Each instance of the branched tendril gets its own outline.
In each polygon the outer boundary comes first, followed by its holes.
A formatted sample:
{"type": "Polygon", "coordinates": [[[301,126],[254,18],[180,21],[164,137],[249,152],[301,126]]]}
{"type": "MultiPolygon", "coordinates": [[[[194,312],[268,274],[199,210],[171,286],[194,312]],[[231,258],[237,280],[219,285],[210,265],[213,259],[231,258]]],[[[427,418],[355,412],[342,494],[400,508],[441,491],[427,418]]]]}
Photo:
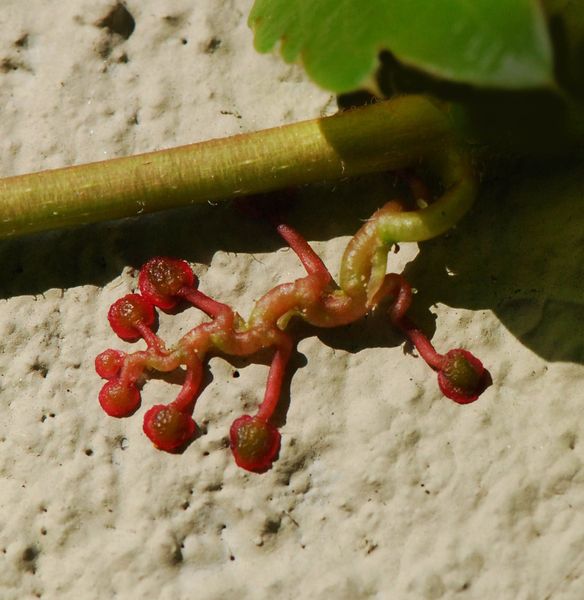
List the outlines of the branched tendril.
{"type": "Polygon", "coordinates": [[[128,354],[108,349],[96,358],[96,372],[107,380],[99,395],[100,404],[109,416],[122,417],[132,414],[140,404],[140,385],[148,371],[170,372],[182,367],[186,370],[186,378],[176,399],[168,405],[156,405],[145,412],[143,429],[154,445],[163,450],[175,451],[196,437],[197,427],[191,415],[201,387],[204,362],[213,351],[236,356],[250,356],[267,347],[274,350],[264,397],[255,415],[243,415],[234,421],[230,430],[231,446],[237,465],[251,471],[262,471],[270,467],[280,449],[280,434],[271,421],[279,400],[284,376],[295,343],[285,327],[293,316],[318,327],[333,327],[354,322],[388,299],[390,321],[410,339],[424,360],[437,372],[440,389],[449,398],[462,404],[475,401],[488,384],[489,376],[479,360],[465,350],[455,348],[444,355],[437,353],[428,339],[407,316],[412,297],[411,287],[401,274],[386,274],[387,256],[392,244],[403,241],[421,241],[441,233],[458,221],[472,202],[475,186],[470,166],[452,143],[424,157],[441,178],[444,193],[433,203],[418,178],[410,178],[410,189],[427,207],[407,212],[399,201],[391,201],[375,213],[350,241],[343,256],[338,284],[304,238],[290,226],[280,221],[275,222],[277,232],[296,253],[308,273],[305,277],[275,287],[258,300],[247,321],[228,306],[209,297],[198,289],[198,281],[186,261],[161,257],[153,258],[142,267],[138,281],[139,293],[128,294],[113,304],[107,316],[113,329],[125,341],[145,340],[148,349],[128,354]],[[170,348],[153,331],[156,309],[172,310],[180,302],[189,303],[206,313],[210,319],[194,328],[170,348]]]}

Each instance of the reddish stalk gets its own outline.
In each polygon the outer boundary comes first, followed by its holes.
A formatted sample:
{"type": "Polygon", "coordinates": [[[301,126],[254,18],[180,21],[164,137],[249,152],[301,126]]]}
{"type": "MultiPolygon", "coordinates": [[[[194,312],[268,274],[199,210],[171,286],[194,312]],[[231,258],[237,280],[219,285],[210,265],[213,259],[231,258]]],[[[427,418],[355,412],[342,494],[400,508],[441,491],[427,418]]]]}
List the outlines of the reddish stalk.
{"type": "MultiPolygon", "coordinates": [[[[142,268],[139,277],[139,294],[129,294],[113,304],[108,314],[112,328],[123,340],[132,341],[144,338],[148,350],[127,354],[108,349],[95,360],[98,374],[108,380],[100,394],[100,403],[108,414],[118,417],[130,415],[140,404],[139,384],[149,370],[169,371],[182,366],[186,371],[185,381],[176,399],[167,405],[155,405],[144,416],[144,432],[158,448],[172,452],[179,450],[194,438],[197,430],[192,415],[201,385],[204,362],[212,352],[248,357],[263,349],[274,348],[263,400],[254,416],[244,415],[235,420],[230,429],[230,444],[236,463],[244,469],[260,472],[270,467],[280,449],[280,434],[271,421],[279,403],[287,367],[294,345],[291,336],[285,330],[291,318],[296,317],[316,326],[333,327],[355,321],[388,299],[390,321],[409,338],[428,365],[438,373],[438,384],[444,395],[461,404],[476,400],[489,383],[489,376],[479,360],[465,350],[455,348],[443,355],[437,352],[428,338],[406,315],[413,299],[411,287],[401,274],[385,274],[388,251],[395,242],[414,239],[428,239],[433,229],[440,231],[462,214],[474,187],[469,168],[461,157],[450,149],[440,156],[446,192],[440,199],[419,210],[406,211],[400,201],[389,202],[368,220],[349,243],[342,259],[340,285],[336,284],[322,261],[302,236],[292,227],[271,217],[276,230],[296,254],[306,269],[307,276],[275,287],[258,300],[248,320],[244,320],[227,305],[211,298],[198,289],[198,281],[186,261],[160,257],[149,260],[142,268]],[[164,310],[175,309],[185,300],[204,312],[211,319],[190,330],[170,350],[152,330],[156,320],[155,307],[164,310]]],[[[429,192],[418,178],[409,175],[408,183],[413,195],[429,201],[429,192]]]]}

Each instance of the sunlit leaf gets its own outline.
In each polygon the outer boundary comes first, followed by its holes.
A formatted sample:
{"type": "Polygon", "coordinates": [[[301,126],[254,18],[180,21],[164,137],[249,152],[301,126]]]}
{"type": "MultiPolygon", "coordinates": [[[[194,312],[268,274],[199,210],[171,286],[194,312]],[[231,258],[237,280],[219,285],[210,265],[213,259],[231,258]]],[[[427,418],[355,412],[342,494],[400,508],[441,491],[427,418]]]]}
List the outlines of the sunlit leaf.
{"type": "Polygon", "coordinates": [[[255,33],[255,46],[259,52],[270,52],[279,41],[282,56],[288,63],[301,59],[309,75],[320,85],[335,92],[344,92],[356,89],[374,74],[380,49],[389,50],[401,61],[441,78],[483,86],[516,89],[550,85],[552,81],[552,53],[543,13],[537,0],[256,0],[248,21],[255,33]]]}

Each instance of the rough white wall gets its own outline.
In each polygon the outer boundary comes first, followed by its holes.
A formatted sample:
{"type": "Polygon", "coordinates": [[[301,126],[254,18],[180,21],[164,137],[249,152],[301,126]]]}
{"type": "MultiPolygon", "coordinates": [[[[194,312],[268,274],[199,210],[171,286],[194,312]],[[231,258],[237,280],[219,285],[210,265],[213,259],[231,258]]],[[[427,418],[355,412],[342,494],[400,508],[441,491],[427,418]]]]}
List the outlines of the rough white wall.
{"type": "MultiPolygon", "coordinates": [[[[422,361],[405,352],[402,341],[381,315],[336,332],[308,336],[300,342],[288,407],[281,418],[282,448],[279,459],[267,474],[253,475],[236,468],[225,442],[231,420],[261,399],[267,366],[215,358],[195,415],[208,431],[179,456],[156,451],[141,432],[141,415],[151,403],[168,401],[177,388],[159,379],[145,385],[142,409],[130,419],[106,418],[96,400],[101,383],[93,370],[94,355],[108,347],[125,348],[106,325],[109,304],[135,287],[137,266],[154,254],[182,255],[193,263],[203,289],[247,314],[254,300],[275,284],[302,274],[294,256],[256,224],[244,222],[224,206],[206,207],[0,243],[0,599],[33,598],[263,599],[458,598],[533,600],[584,598],[584,374],[582,241],[576,205],[583,192],[581,169],[568,165],[554,172],[523,172],[484,193],[476,210],[452,235],[428,244],[407,271],[419,290],[417,313],[431,331],[439,349],[463,345],[482,357],[495,382],[477,403],[462,408],[441,397],[434,378],[422,361]]],[[[162,148],[310,118],[334,111],[335,99],[308,83],[300,69],[254,53],[246,23],[250,0],[127,0],[136,27],[127,40],[98,25],[116,4],[106,0],[3,0],[0,6],[0,172],[9,175],[162,148]]],[[[294,218],[334,270],[349,234],[368,213],[385,182],[374,177],[333,197],[326,186],[309,189],[294,218]]],[[[161,334],[172,340],[201,320],[195,310],[161,318],[161,334]]],[[[416,255],[416,249],[403,246],[398,268],[416,255]]]]}

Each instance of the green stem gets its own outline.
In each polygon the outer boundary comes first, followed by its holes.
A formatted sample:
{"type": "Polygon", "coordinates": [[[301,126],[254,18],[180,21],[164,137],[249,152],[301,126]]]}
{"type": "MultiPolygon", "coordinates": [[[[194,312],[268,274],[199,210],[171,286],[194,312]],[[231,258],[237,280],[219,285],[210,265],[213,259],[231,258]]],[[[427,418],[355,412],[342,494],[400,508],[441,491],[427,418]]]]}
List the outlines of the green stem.
{"type": "Polygon", "coordinates": [[[458,222],[471,206],[476,194],[477,183],[468,157],[454,144],[446,144],[442,147],[429,149],[423,159],[440,178],[444,191],[437,201],[422,209],[400,213],[388,213],[379,217],[378,234],[387,247],[397,241],[407,242],[422,241],[441,235],[458,222]]]}
{"type": "Polygon", "coordinates": [[[425,97],[407,96],[333,116],[243,135],[129,157],[7,178],[0,181],[0,238],[130,216],[201,202],[269,191],[324,180],[352,176],[368,172],[401,169],[416,163],[421,156],[427,156],[429,148],[439,148],[451,133],[450,123],[444,113],[425,97]]]}

